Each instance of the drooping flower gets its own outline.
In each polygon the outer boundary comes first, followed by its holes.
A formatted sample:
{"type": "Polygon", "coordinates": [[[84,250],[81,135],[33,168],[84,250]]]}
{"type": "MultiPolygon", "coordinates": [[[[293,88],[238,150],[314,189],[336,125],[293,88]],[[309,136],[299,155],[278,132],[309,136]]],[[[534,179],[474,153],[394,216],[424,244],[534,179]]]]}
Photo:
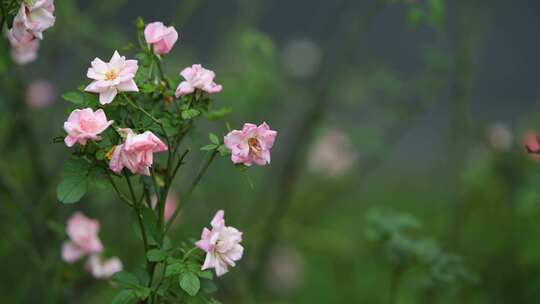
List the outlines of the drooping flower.
{"type": "Polygon", "coordinates": [[[56,94],[55,90],[53,86],[49,81],[42,80],[38,80],[31,83],[27,88],[25,94],[25,99],[28,106],[34,108],[39,108],[44,107],[50,104],[55,100],[56,94]]]}
{"type": "MultiPolygon", "coordinates": [[[[177,209],[178,201],[177,195],[174,191],[170,191],[165,202],[164,213],[164,219],[168,222],[176,210],[177,209]]],[[[153,195],[151,200],[152,204],[152,208],[156,208],[157,200],[157,196],[153,195]]]]}
{"type": "Polygon", "coordinates": [[[308,154],[308,168],[312,171],[328,177],[335,177],[343,174],[352,168],[358,159],[358,155],[349,137],[343,131],[336,129],[326,129],[315,142],[308,154]]]}
{"type": "Polygon", "coordinates": [[[36,60],[39,47],[39,40],[34,37],[31,33],[25,31],[19,36],[14,35],[16,30],[12,29],[7,32],[7,36],[11,46],[11,56],[14,62],[20,65],[26,64],[36,60]]]}
{"type": "Polygon", "coordinates": [[[270,151],[275,141],[278,132],[271,129],[265,122],[258,126],[250,123],[245,123],[242,130],[234,130],[228,133],[224,138],[224,142],[227,148],[231,150],[231,161],[236,164],[242,163],[247,166],[251,166],[254,162],[257,165],[265,165],[270,163],[270,151]]]}
{"type": "Polygon", "coordinates": [[[161,22],[154,22],[148,24],[145,28],[144,33],[145,39],[148,44],[152,46],[155,54],[168,54],[176,42],[178,38],[178,34],[174,27],[171,26],[167,27],[161,22]]]}
{"type": "Polygon", "coordinates": [[[123,265],[121,261],[118,257],[114,257],[110,258],[104,260],[100,255],[94,254],[89,257],[86,263],[86,270],[91,273],[94,278],[99,279],[107,279],[113,276],[114,274],[123,270],[123,265]]]}
{"type": "Polygon", "coordinates": [[[99,221],[88,218],[81,212],[75,212],[68,221],[66,230],[70,240],[65,242],[62,247],[62,257],[65,262],[71,263],[76,261],[85,256],[95,254],[101,252],[103,249],[102,243],[98,237],[99,229],[99,221]]]}
{"type": "Polygon", "coordinates": [[[136,134],[130,129],[122,129],[118,131],[127,135],[124,143],[115,147],[113,151],[109,165],[111,170],[117,173],[121,172],[124,168],[128,168],[133,174],[150,175],[149,169],[153,163],[153,153],[167,151],[167,146],[156,136],[152,132],[148,131],[141,134],[136,134]]]}
{"type": "Polygon", "coordinates": [[[187,95],[193,93],[197,89],[209,93],[209,94],[218,93],[222,91],[222,86],[217,84],[214,82],[215,74],[213,71],[205,69],[199,64],[195,64],[191,66],[193,67],[188,67],[181,71],[180,75],[186,80],[180,83],[176,90],[176,97],[187,95]]]}
{"type": "Polygon", "coordinates": [[[111,103],[116,96],[118,92],[138,92],[139,90],[134,80],[138,67],[137,60],[126,60],[125,56],[120,56],[116,50],[108,63],[107,63],[96,57],[91,63],[91,66],[88,70],[87,77],[94,80],[85,89],[86,92],[99,93],[99,100],[102,105],[111,103]]]}
{"type": "Polygon", "coordinates": [[[214,268],[218,277],[228,272],[228,266],[234,267],[237,261],[241,259],[244,249],[240,244],[242,240],[242,232],[233,227],[225,226],[224,215],[224,211],[220,210],[215,215],[211,222],[212,229],[203,228],[201,239],[196,242],[196,246],[207,253],[202,269],[203,270],[214,268]]]}
{"type": "Polygon", "coordinates": [[[55,8],[53,0],[35,0],[31,1],[22,1],[21,6],[18,13],[15,17],[13,23],[13,33],[18,40],[27,33],[29,33],[33,36],[39,39],[43,39],[43,32],[54,25],[55,21],[54,12],[55,8]]]}
{"type": "Polygon", "coordinates": [[[98,135],[106,130],[114,121],[107,121],[107,117],[102,109],[99,109],[94,112],[91,108],[86,108],[84,109],[76,109],[69,115],[68,119],[64,124],[64,130],[69,134],[65,138],[65,144],[69,147],[73,146],[77,142],[82,145],[86,144],[87,140],[99,140],[102,138],[98,135]]]}

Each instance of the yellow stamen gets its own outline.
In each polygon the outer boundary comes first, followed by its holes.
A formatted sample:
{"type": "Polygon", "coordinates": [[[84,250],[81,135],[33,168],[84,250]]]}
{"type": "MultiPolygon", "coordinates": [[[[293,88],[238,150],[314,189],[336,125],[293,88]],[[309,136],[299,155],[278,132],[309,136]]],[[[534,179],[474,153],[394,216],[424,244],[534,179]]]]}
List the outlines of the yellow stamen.
{"type": "Polygon", "coordinates": [[[110,81],[111,81],[117,78],[118,74],[116,70],[112,69],[112,70],[107,71],[105,75],[105,80],[110,81]]]}

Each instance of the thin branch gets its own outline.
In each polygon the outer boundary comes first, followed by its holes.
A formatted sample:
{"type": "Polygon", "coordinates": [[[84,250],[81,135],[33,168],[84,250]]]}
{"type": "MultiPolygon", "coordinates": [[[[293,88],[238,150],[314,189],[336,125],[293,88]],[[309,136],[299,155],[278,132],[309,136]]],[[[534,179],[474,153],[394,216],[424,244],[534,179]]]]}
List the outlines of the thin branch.
{"type": "MultiPolygon", "coordinates": [[[[199,183],[202,178],[212,162],[216,156],[219,152],[215,149],[207,159],[201,168],[196,176],[187,192],[184,196],[182,206],[185,207],[191,197],[194,190],[199,183]]],[[[179,214],[182,208],[178,207],[167,223],[165,229],[165,234],[167,233],[171,226],[174,221],[179,214]]]]}

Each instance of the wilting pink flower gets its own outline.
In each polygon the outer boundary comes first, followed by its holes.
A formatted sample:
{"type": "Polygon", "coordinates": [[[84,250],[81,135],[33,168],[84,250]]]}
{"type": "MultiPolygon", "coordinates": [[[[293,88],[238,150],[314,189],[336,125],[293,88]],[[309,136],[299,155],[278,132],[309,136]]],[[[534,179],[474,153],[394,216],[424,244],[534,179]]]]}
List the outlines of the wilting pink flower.
{"type": "Polygon", "coordinates": [[[84,256],[101,252],[103,249],[102,243],[98,237],[99,227],[99,222],[88,218],[80,212],[76,212],[68,221],[67,226],[67,233],[70,239],[70,240],[63,243],[62,250],[62,256],[63,260],[69,263],[74,262],[84,256]]]}
{"type": "Polygon", "coordinates": [[[174,27],[171,26],[167,27],[161,22],[154,22],[150,23],[145,27],[144,34],[146,42],[153,47],[153,51],[157,54],[168,54],[176,42],[178,38],[178,34],[174,27]]]}
{"type": "Polygon", "coordinates": [[[224,215],[224,210],[219,210],[211,221],[212,230],[204,228],[202,232],[201,240],[196,242],[196,246],[207,253],[202,269],[204,270],[215,267],[216,275],[220,276],[228,272],[228,266],[234,267],[236,261],[240,260],[243,254],[244,248],[239,244],[242,240],[242,233],[235,228],[225,226],[224,215]]]}
{"type": "Polygon", "coordinates": [[[138,92],[139,90],[134,80],[138,67],[137,60],[126,60],[125,56],[120,56],[116,50],[108,63],[107,63],[96,57],[91,63],[91,67],[87,70],[87,77],[94,80],[85,89],[85,91],[100,94],[99,99],[101,104],[108,104],[112,102],[118,92],[138,92]]]}
{"type": "Polygon", "coordinates": [[[21,6],[18,13],[14,19],[13,26],[14,34],[18,40],[27,32],[39,39],[43,39],[43,32],[54,25],[55,19],[53,14],[55,9],[53,0],[33,0],[31,1],[22,1],[21,6]]]}
{"type": "Polygon", "coordinates": [[[180,75],[186,80],[180,83],[176,90],[176,97],[178,97],[189,94],[193,93],[197,89],[204,91],[210,94],[217,93],[221,92],[222,86],[217,84],[214,82],[215,74],[213,71],[205,69],[199,64],[195,64],[191,66],[193,67],[188,67],[181,71],[180,75]]]}
{"type": "Polygon", "coordinates": [[[112,277],[114,274],[123,270],[123,265],[121,261],[118,257],[113,257],[105,260],[97,254],[94,254],[89,257],[86,263],[86,270],[91,273],[94,278],[99,279],[106,279],[112,277]]]}
{"type": "MultiPolygon", "coordinates": [[[[168,222],[176,210],[178,203],[178,199],[176,194],[172,191],[170,191],[168,195],[165,203],[164,212],[164,219],[168,222]]],[[[152,204],[152,208],[156,208],[157,200],[157,196],[153,195],[151,200],[152,204]]]]}
{"type": "Polygon", "coordinates": [[[19,36],[14,35],[16,30],[12,29],[6,33],[11,46],[11,56],[15,63],[22,65],[29,63],[33,61],[37,58],[37,54],[39,47],[39,41],[32,34],[28,32],[24,32],[19,36]]]}
{"type": "Polygon", "coordinates": [[[99,140],[102,138],[98,135],[107,129],[114,121],[107,121],[107,117],[102,109],[99,109],[94,112],[91,108],[86,108],[84,109],[76,109],[69,115],[68,119],[64,124],[64,129],[68,134],[65,139],[65,144],[69,147],[73,146],[77,142],[82,145],[86,144],[87,140],[99,140]]]}
{"type": "Polygon", "coordinates": [[[353,167],[357,160],[358,156],[351,141],[347,135],[341,131],[336,129],[329,129],[324,131],[320,137],[318,138],[309,152],[308,157],[308,166],[310,170],[331,177],[335,177],[343,174],[353,167]]]}
{"type": "Polygon", "coordinates": [[[124,167],[129,169],[133,174],[150,175],[149,166],[150,168],[153,162],[153,153],[167,151],[167,146],[156,136],[152,132],[148,131],[141,134],[136,134],[130,129],[122,129],[119,131],[127,135],[123,144],[116,146],[113,152],[109,165],[110,169],[115,172],[118,173],[122,171],[124,167]]]}
{"type": "Polygon", "coordinates": [[[224,138],[224,142],[227,148],[231,150],[231,159],[234,164],[242,163],[247,166],[250,166],[254,163],[258,165],[265,165],[270,163],[270,150],[274,144],[277,132],[271,129],[265,122],[258,126],[250,123],[245,123],[242,130],[234,130],[228,133],[224,138]]]}
{"type": "Polygon", "coordinates": [[[44,107],[52,103],[56,97],[56,93],[54,88],[49,81],[42,80],[38,80],[31,83],[26,90],[25,97],[27,105],[33,108],[37,108],[44,107]]]}

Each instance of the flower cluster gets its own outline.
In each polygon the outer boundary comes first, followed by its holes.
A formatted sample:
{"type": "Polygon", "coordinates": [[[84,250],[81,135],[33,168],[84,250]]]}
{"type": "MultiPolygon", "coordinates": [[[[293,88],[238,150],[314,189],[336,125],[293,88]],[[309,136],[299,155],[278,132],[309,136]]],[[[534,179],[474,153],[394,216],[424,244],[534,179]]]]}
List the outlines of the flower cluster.
{"type": "MultiPolygon", "coordinates": [[[[148,271],[154,269],[155,264],[166,259],[169,263],[167,280],[173,279],[171,275],[179,275],[180,287],[190,296],[197,295],[199,278],[206,279],[212,276],[208,269],[214,268],[217,276],[222,276],[243,257],[242,232],[233,227],[225,225],[224,211],[218,211],[211,222],[211,229],[204,228],[200,240],[189,248],[183,243],[180,248],[172,248],[165,236],[181,212],[171,185],[189,150],[181,154],[179,150],[186,135],[193,130],[196,119],[220,112],[211,108],[211,97],[223,90],[223,86],[217,83],[215,73],[199,64],[194,64],[181,70],[182,80],[174,84],[164,75],[162,66],[164,55],[169,53],[179,38],[175,29],[160,22],[149,23],[146,27],[140,19],[138,25],[141,51],[130,60],[115,51],[108,63],[98,58],[92,60],[86,74],[91,81],[81,90],[64,94],[63,98],[77,105],[63,125],[67,135],[63,138],[65,145],[73,149],[73,157],[66,165],[63,179],[57,189],[57,196],[62,203],[74,203],[84,195],[93,178],[106,175],[112,187],[120,199],[134,211],[138,229],[145,248],[148,271]],[[124,180],[128,193],[118,184],[124,180]],[[187,268],[191,271],[187,276],[183,270],[187,268]]],[[[209,152],[185,196],[182,196],[183,203],[189,200],[191,193],[216,155],[230,155],[233,164],[245,169],[254,165],[264,166],[269,164],[277,133],[265,122],[259,125],[246,122],[241,130],[233,130],[220,138],[212,132],[209,136],[211,144],[200,148],[209,152]]],[[[63,246],[63,261],[73,262],[87,256],[86,268],[95,278],[105,278],[122,268],[118,258],[105,260],[99,255],[104,249],[98,237],[99,223],[78,213],[68,223],[68,234],[70,238],[63,246]]],[[[132,296],[144,301],[149,291],[144,288],[132,296]]]]}
{"type": "Polygon", "coordinates": [[[62,249],[62,257],[65,262],[72,263],[77,261],[84,257],[89,256],[86,264],[86,268],[95,278],[100,279],[109,278],[115,273],[121,271],[123,267],[121,261],[116,257],[104,260],[101,256],[103,249],[102,243],[98,236],[100,225],[98,221],[89,218],[80,212],[75,212],[68,221],[66,230],[69,240],[64,242],[62,249]]]}
{"type": "Polygon", "coordinates": [[[35,0],[31,1],[21,1],[21,5],[19,10],[13,21],[13,25],[7,34],[11,47],[11,54],[14,61],[18,64],[22,65],[34,61],[37,57],[37,52],[39,48],[39,40],[43,40],[43,32],[53,26],[55,22],[54,12],[55,8],[53,0],[35,0]]]}

